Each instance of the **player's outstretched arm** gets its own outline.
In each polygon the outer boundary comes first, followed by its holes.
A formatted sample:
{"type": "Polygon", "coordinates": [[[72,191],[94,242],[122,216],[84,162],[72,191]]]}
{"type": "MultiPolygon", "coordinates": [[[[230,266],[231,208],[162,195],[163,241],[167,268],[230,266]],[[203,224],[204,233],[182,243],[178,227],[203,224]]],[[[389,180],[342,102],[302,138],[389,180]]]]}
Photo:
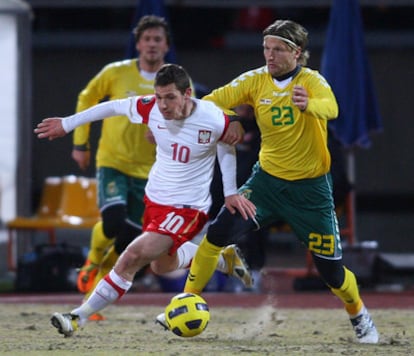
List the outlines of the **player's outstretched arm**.
{"type": "Polygon", "coordinates": [[[67,134],[63,128],[62,122],[62,118],[56,117],[52,118],[48,118],[41,121],[37,126],[34,131],[38,138],[42,139],[44,138],[48,138],[49,140],[53,140],[57,138],[65,136],[67,134]]]}
{"type": "Polygon", "coordinates": [[[64,118],[56,117],[45,119],[40,123],[34,131],[38,136],[38,138],[48,138],[52,140],[56,138],[61,137],[68,133],[77,127],[86,123],[106,119],[104,118],[121,115],[129,116],[131,113],[131,107],[133,107],[137,98],[135,97],[131,97],[125,99],[113,100],[101,103],[81,112],[75,114],[64,118]]]}
{"type": "Polygon", "coordinates": [[[231,214],[235,214],[237,209],[245,220],[249,219],[247,218],[255,219],[256,211],[256,206],[249,200],[243,196],[239,194],[230,195],[225,198],[225,207],[229,210],[231,214]]]}

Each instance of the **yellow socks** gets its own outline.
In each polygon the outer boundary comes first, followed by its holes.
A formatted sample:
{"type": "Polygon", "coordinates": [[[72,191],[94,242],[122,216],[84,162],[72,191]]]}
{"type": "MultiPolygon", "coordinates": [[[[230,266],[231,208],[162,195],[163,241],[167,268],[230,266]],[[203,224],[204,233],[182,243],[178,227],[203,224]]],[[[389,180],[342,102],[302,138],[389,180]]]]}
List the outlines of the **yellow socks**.
{"type": "Polygon", "coordinates": [[[200,294],[212,276],[216,268],[222,247],[215,246],[207,241],[206,237],[204,237],[201,242],[199,246],[192,262],[188,277],[184,288],[184,292],[191,293],[200,294]]]}
{"type": "Polygon", "coordinates": [[[356,316],[362,309],[363,303],[360,297],[358,288],[356,278],[353,272],[344,267],[345,272],[345,276],[344,281],[341,287],[337,289],[331,288],[332,292],[341,299],[344,304],[346,310],[351,317],[356,316]]]}
{"type": "Polygon", "coordinates": [[[102,222],[97,222],[93,228],[91,238],[91,244],[90,249],[88,255],[88,259],[94,264],[100,265],[109,246],[113,244],[114,239],[110,239],[105,236],[103,230],[102,226],[102,222]]]}

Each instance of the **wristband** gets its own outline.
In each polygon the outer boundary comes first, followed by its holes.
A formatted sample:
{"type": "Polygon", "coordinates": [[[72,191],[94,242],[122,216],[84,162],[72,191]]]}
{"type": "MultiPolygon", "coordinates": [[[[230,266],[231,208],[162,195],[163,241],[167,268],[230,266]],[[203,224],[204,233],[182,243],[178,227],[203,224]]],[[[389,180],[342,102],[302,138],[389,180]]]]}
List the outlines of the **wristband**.
{"type": "Polygon", "coordinates": [[[239,122],[241,121],[241,117],[236,115],[228,115],[229,121],[230,122],[239,122]]]}
{"type": "Polygon", "coordinates": [[[80,151],[89,151],[90,149],[90,144],[88,143],[80,145],[75,145],[74,144],[73,149],[80,151]]]}

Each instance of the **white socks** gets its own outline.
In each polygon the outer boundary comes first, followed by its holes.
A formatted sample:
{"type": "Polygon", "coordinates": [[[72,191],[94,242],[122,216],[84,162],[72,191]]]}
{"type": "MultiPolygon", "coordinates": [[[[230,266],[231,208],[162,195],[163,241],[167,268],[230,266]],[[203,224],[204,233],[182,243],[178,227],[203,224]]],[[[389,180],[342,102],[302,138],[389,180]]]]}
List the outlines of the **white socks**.
{"type": "Polygon", "coordinates": [[[79,307],[74,309],[71,313],[79,316],[82,324],[82,320],[86,320],[89,316],[103,309],[124,295],[129,290],[132,285],[132,282],[126,280],[121,277],[112,269],[110,273],[105,278],[101,279],[92,293],[86,301],[86,302],[79,307]]]}
{"type": "MultiPolygon", "coordinates": [[[[191,242],[186,242],[177,249],[177,260],[178,258],[177,266],[176,270],[183,269],[189,269],[191,265],[191,262],[195,255],[198,247],[198,245],[191,242]]],[[[220,254],[217,266],[217,270],[218,270],[224,273],[228,273],[228,268],[226,263],[224,259],[221,254],[220,254]]]]}
{"type": "Polygon", "coordinates": [[[192,260],[197,250],[198,247],[199,246],[191,242],[187,242],[183,244],[177,249],[177,260],[178,258],[177,266],[176,270],[183,269],[189,269],[192,260]]]}

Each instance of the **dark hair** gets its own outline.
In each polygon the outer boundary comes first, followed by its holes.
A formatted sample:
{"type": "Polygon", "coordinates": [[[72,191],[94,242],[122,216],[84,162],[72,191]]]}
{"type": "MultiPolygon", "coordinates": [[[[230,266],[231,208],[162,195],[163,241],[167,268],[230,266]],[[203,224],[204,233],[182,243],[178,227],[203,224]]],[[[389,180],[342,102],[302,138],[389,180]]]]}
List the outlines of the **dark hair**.
{"type": "Polygon", "coordinates": [[[175,64],[164,64],[158,71],[156,75],[155,80],[154,86],[166,86],[174,83],[179,91],[184,94],[187,89],[190,88],[190,78],[188,74],[183,67],[175,64]]]}
{"type": "Polygon", "coordinates": [[[135,42],[138,42],[143,32],[148,29],[152,28],[156,28],[160,27],[163,28],[165,33],[167,44],[170,45],[171,40],[171,36],[169,30],[168,24],[164,18],[158,16],[152,15],[148,15],[141,17],[141,18],[132,32],[133,33],[135,38],[135,42]]]}
{"type": "Polygon", "coordinates": [[[308,31],[304,27],[297,23],[293,21],[289,20],[277,20],[267,27],[263,32],[263,36],[270,35],[279,36],[291,41],[301,48],[301,54],[298,60],[299,64],[306,65],[307,60],[309,57],[309,53],[306,49],[308,42],[308,31]]]}

